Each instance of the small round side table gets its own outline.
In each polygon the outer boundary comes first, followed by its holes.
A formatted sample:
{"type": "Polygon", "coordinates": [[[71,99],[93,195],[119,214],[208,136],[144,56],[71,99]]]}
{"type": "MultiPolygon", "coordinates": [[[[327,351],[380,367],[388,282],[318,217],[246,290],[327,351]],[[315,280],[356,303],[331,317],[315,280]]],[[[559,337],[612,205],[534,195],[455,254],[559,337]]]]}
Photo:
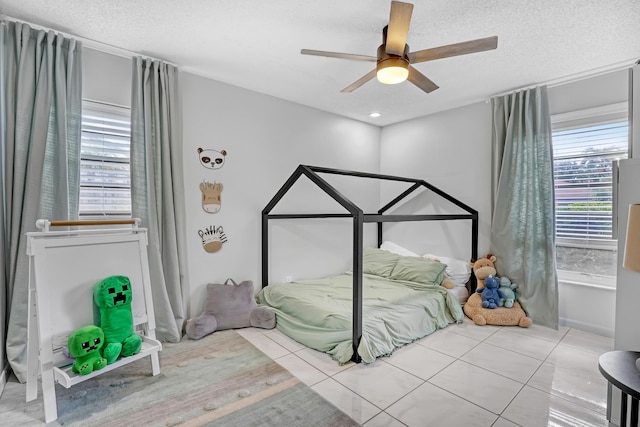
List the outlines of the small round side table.
{"type": "MultiPolygon", "coordinates": [[[[627,427],[627,412],[628,398],[631,398],[631,421],[630,426],[638,427],[638,416],[640,393],[640,371],[636,366],[636,361],[640,356],[640,352],[630,351],[612,351],[602,354],[599,358],[599,370],[609,383],[610,387],[612,385],[621,390],[622,396],[620,414],[620,427],[627,427]]],[[[607,414],[610,421],[610,398],[608,398],[607,406],[607,414]]]]}

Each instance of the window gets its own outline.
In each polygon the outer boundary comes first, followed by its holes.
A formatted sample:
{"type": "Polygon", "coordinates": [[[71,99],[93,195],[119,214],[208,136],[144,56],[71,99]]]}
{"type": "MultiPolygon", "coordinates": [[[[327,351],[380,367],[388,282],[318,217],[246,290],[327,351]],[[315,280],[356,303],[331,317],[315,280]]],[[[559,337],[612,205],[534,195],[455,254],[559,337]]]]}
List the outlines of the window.
{"type": "Polygon", "coordinates": [[[80,188],[79,215],[81,219],[100,218],[131,218],[130,145],[130,109],[84,100],[83,104],[81,137],[80,188]]]}
{"type": "Polygon", "coordinates": [[[557,262],[559,270],[576,274],[616,277],[616,252],[617,246],[615,225],[614,184],[615,162],[628,157],[628,124],[626,103],[552,116],[556,222],[557,262]]]}

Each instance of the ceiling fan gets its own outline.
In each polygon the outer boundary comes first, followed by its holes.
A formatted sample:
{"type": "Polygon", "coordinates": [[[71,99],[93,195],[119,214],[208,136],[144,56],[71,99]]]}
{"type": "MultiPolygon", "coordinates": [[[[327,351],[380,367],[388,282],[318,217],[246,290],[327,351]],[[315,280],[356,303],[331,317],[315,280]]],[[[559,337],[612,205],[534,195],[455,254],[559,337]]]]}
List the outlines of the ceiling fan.
{"type": "Polygon", "coordinates": [[[377,62],[376,68],[340,91],[350,93],[375,77],[382,83],[389,84],[397,84],[407,79],[425,92],[429,93],[439,88],[434,82],[410,65],[433,60],[495,49],[497,48],[497,36],[487,37],[418,51],[410,52],[406,42],[413,8],[413,4],[396,1],[392,1],[391,6],[389,24],[383,28],[383,42],[378,48],[376,57],[372,56],[305,49],[300,50],[302,54],[372,62],[377,62]]]}

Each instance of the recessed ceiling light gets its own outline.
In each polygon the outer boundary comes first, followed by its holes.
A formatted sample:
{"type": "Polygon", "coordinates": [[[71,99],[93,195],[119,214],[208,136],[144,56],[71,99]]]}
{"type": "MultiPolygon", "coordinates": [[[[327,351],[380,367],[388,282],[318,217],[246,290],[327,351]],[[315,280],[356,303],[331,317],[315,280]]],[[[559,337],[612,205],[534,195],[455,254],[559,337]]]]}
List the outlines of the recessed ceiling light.
{"type": "Polygon", "coordinates": [[[377,112],[373,112],[369,114],[370,117],[375,118],[380,117],[381,115],[381,114],[377,112]]]}

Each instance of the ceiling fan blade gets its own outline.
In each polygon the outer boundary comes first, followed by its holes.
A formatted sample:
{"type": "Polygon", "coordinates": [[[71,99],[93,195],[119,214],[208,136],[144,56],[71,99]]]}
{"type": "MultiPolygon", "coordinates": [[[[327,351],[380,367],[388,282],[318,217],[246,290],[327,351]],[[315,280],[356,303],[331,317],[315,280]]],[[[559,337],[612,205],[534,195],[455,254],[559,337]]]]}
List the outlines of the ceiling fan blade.
{"type": "Polygon", "coordinates": [[[405,46],[409,29],[410,22],[413,8],[413,4],[396,1],[392,1],[389,21],[386,38],[386,53],[400,56],[404,55],[405,46]]]}
{"type": "Polygon", "coordinates": [[[409,65],[409,71],[408,80],[414,84],[427,93],[429,93],[439,88],[435,83],[428,78],[413,67],[409,65]]]}
{"type": "Polygon", "coordinates": [[[376,69],[374,69],[359,79],[340,91],[344,93],[351,92],[358,88],[367,82],[373,79],[376,75],[376,69]]]}
{"type": "Polygon", "coordinates": [[[343,53],[323,51],[306,49],[302,49],[301,54],[318,56],[329,57],[344,59],[363,61],[372,62],[376,62],[377,58],[372,56],[362,55],[343,53]]]}
{"type": "Polygon", "coordinates": [[[495,36],[479,39],[432,48],[409,53],[408,56],[410,63],[417,63],[444,58],[468,54],[495,49],[497,48],[498,37],[495,36]]]}

